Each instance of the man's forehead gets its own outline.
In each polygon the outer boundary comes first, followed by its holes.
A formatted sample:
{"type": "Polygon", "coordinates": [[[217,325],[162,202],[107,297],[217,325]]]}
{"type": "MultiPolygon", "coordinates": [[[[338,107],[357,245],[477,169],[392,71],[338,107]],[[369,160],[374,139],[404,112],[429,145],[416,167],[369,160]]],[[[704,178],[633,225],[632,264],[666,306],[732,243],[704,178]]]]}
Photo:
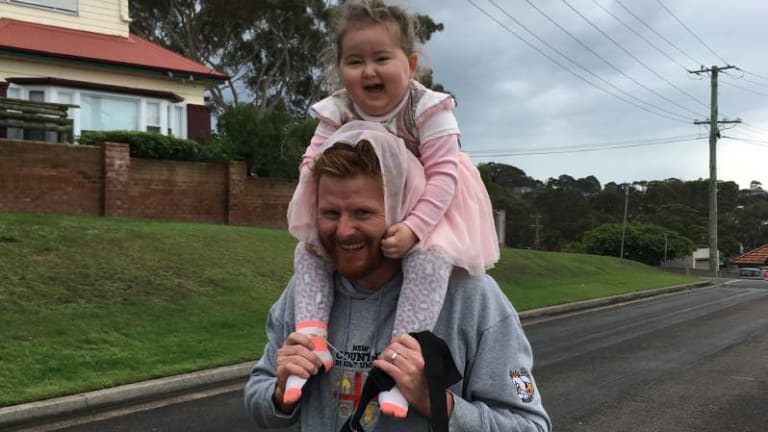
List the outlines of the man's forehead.
{"type": "Polygon", "coordinates": [[[359,175],[351,177],[338,177],[325,175],[319,178],[318,187],[318,201],[323,202],[344,200],[349,202],[368,201],[374,200],[383,202],[383,188],[380,180],[369,176],[359,175]]]}

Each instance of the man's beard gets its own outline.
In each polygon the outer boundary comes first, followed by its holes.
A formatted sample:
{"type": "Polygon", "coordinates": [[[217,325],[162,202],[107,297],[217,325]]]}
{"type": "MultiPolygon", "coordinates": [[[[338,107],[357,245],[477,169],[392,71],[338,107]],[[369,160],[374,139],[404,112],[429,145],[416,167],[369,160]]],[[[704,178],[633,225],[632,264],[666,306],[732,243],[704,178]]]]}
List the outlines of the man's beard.
{"type": "Polygon", "coordinates": [[[362,279],[372,273],[384,263],[385,259],[380,248],[366,240],[366,254],[362,261],[358,260],[350,261],[339,258],[338,239],[333,238],[331,239],[323,239],[322,242],[332,261],[336,270],[342,275],[348,279],[354,281],[362,279]]]}

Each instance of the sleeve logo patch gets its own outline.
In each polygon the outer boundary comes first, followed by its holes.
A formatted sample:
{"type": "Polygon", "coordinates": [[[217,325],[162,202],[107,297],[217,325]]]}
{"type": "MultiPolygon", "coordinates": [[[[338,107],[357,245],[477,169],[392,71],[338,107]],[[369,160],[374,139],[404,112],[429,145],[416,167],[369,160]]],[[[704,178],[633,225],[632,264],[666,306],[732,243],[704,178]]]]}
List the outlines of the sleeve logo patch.
{"type": "Polygon", "coordinates": [[[527,369],[524,368],[520,370],[510,371],[509,375],[515,386],[515,391],[522,402],[527,403],[532,402],[535,392],[533,382],[530,374],[527,369]]]}

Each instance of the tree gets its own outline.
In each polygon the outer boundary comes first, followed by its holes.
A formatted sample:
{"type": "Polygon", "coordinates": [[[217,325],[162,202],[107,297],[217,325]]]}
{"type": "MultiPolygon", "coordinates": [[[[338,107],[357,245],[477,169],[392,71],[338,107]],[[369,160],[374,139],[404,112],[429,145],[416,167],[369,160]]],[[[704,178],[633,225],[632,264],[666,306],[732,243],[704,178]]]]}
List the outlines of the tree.
{"type": "Polygon", "coordinates": [[[221,146],[229,151],[233,158],[246,161],[250,175],[262,177],[297,178],[301,157],[316,127],[316,121],[312,119],[296,119],[279,110],[259,110],[251,104],[238,104],[227,107],[219,118],[217,139],[221,141],[221,146]]]}
{"type": "Polygon", "coordinates": [[[331,45],[327,29],[330,17],[330,9],[323,0],[179,0],[173,1],[133,0],[131,30],[141,36],[230,76],[226,88],[231,96],[226,97],[223,88],[211,89],[212,103],[220,113],[229,100],[234,102],[247,101],[262,110],[279,108],[293,114],[305,114],[309,103],[327,92],[328,81],[323,78],[328,60],[321,55],[331,45]]]}
{"type": "MultiPolygon", "coordinates": [[[[666,254],[666,259],[672,259],[690,254],[694,249],[694,243],[675,232],[656,225],[634,223],[627,225],[624,237],[624,258],[633,260],[656,266],[662,262],[666,254]]],[[[586,253],[610,256],[618,256],[621,250],[622,224],[607,224],[586,232],[582,240],[582,245],[586,253]]]]}

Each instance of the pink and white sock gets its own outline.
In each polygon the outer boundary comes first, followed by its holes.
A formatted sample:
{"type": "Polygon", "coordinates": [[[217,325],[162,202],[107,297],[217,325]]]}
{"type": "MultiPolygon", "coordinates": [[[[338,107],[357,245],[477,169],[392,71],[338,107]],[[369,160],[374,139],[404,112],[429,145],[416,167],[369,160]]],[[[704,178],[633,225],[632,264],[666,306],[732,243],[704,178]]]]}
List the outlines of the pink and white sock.
{"type": "Polygon", "coordinates": [[[381,392],[379,393],[378,398],[379,406],[382,413],[398,418],[405,418],[407,415],[409,404],[396,385],[389,390],[381,392]]]}
{"type": "MultiPolygon", "coordinates": [[[[310,337],[314,347],[313,351],[321,360],[326,372],[330,370],[333,364],[332,357],[328,349],[327,340],[327,324],[320,321],[309,320],[297,323],[297,332],[304,334],[310,337]]],[[[285,391],[283,398],[284,403],[293,403],[299,400],[302,394],[302,388],[308,379],[292,375],[287,378],[285,391]]]]}

